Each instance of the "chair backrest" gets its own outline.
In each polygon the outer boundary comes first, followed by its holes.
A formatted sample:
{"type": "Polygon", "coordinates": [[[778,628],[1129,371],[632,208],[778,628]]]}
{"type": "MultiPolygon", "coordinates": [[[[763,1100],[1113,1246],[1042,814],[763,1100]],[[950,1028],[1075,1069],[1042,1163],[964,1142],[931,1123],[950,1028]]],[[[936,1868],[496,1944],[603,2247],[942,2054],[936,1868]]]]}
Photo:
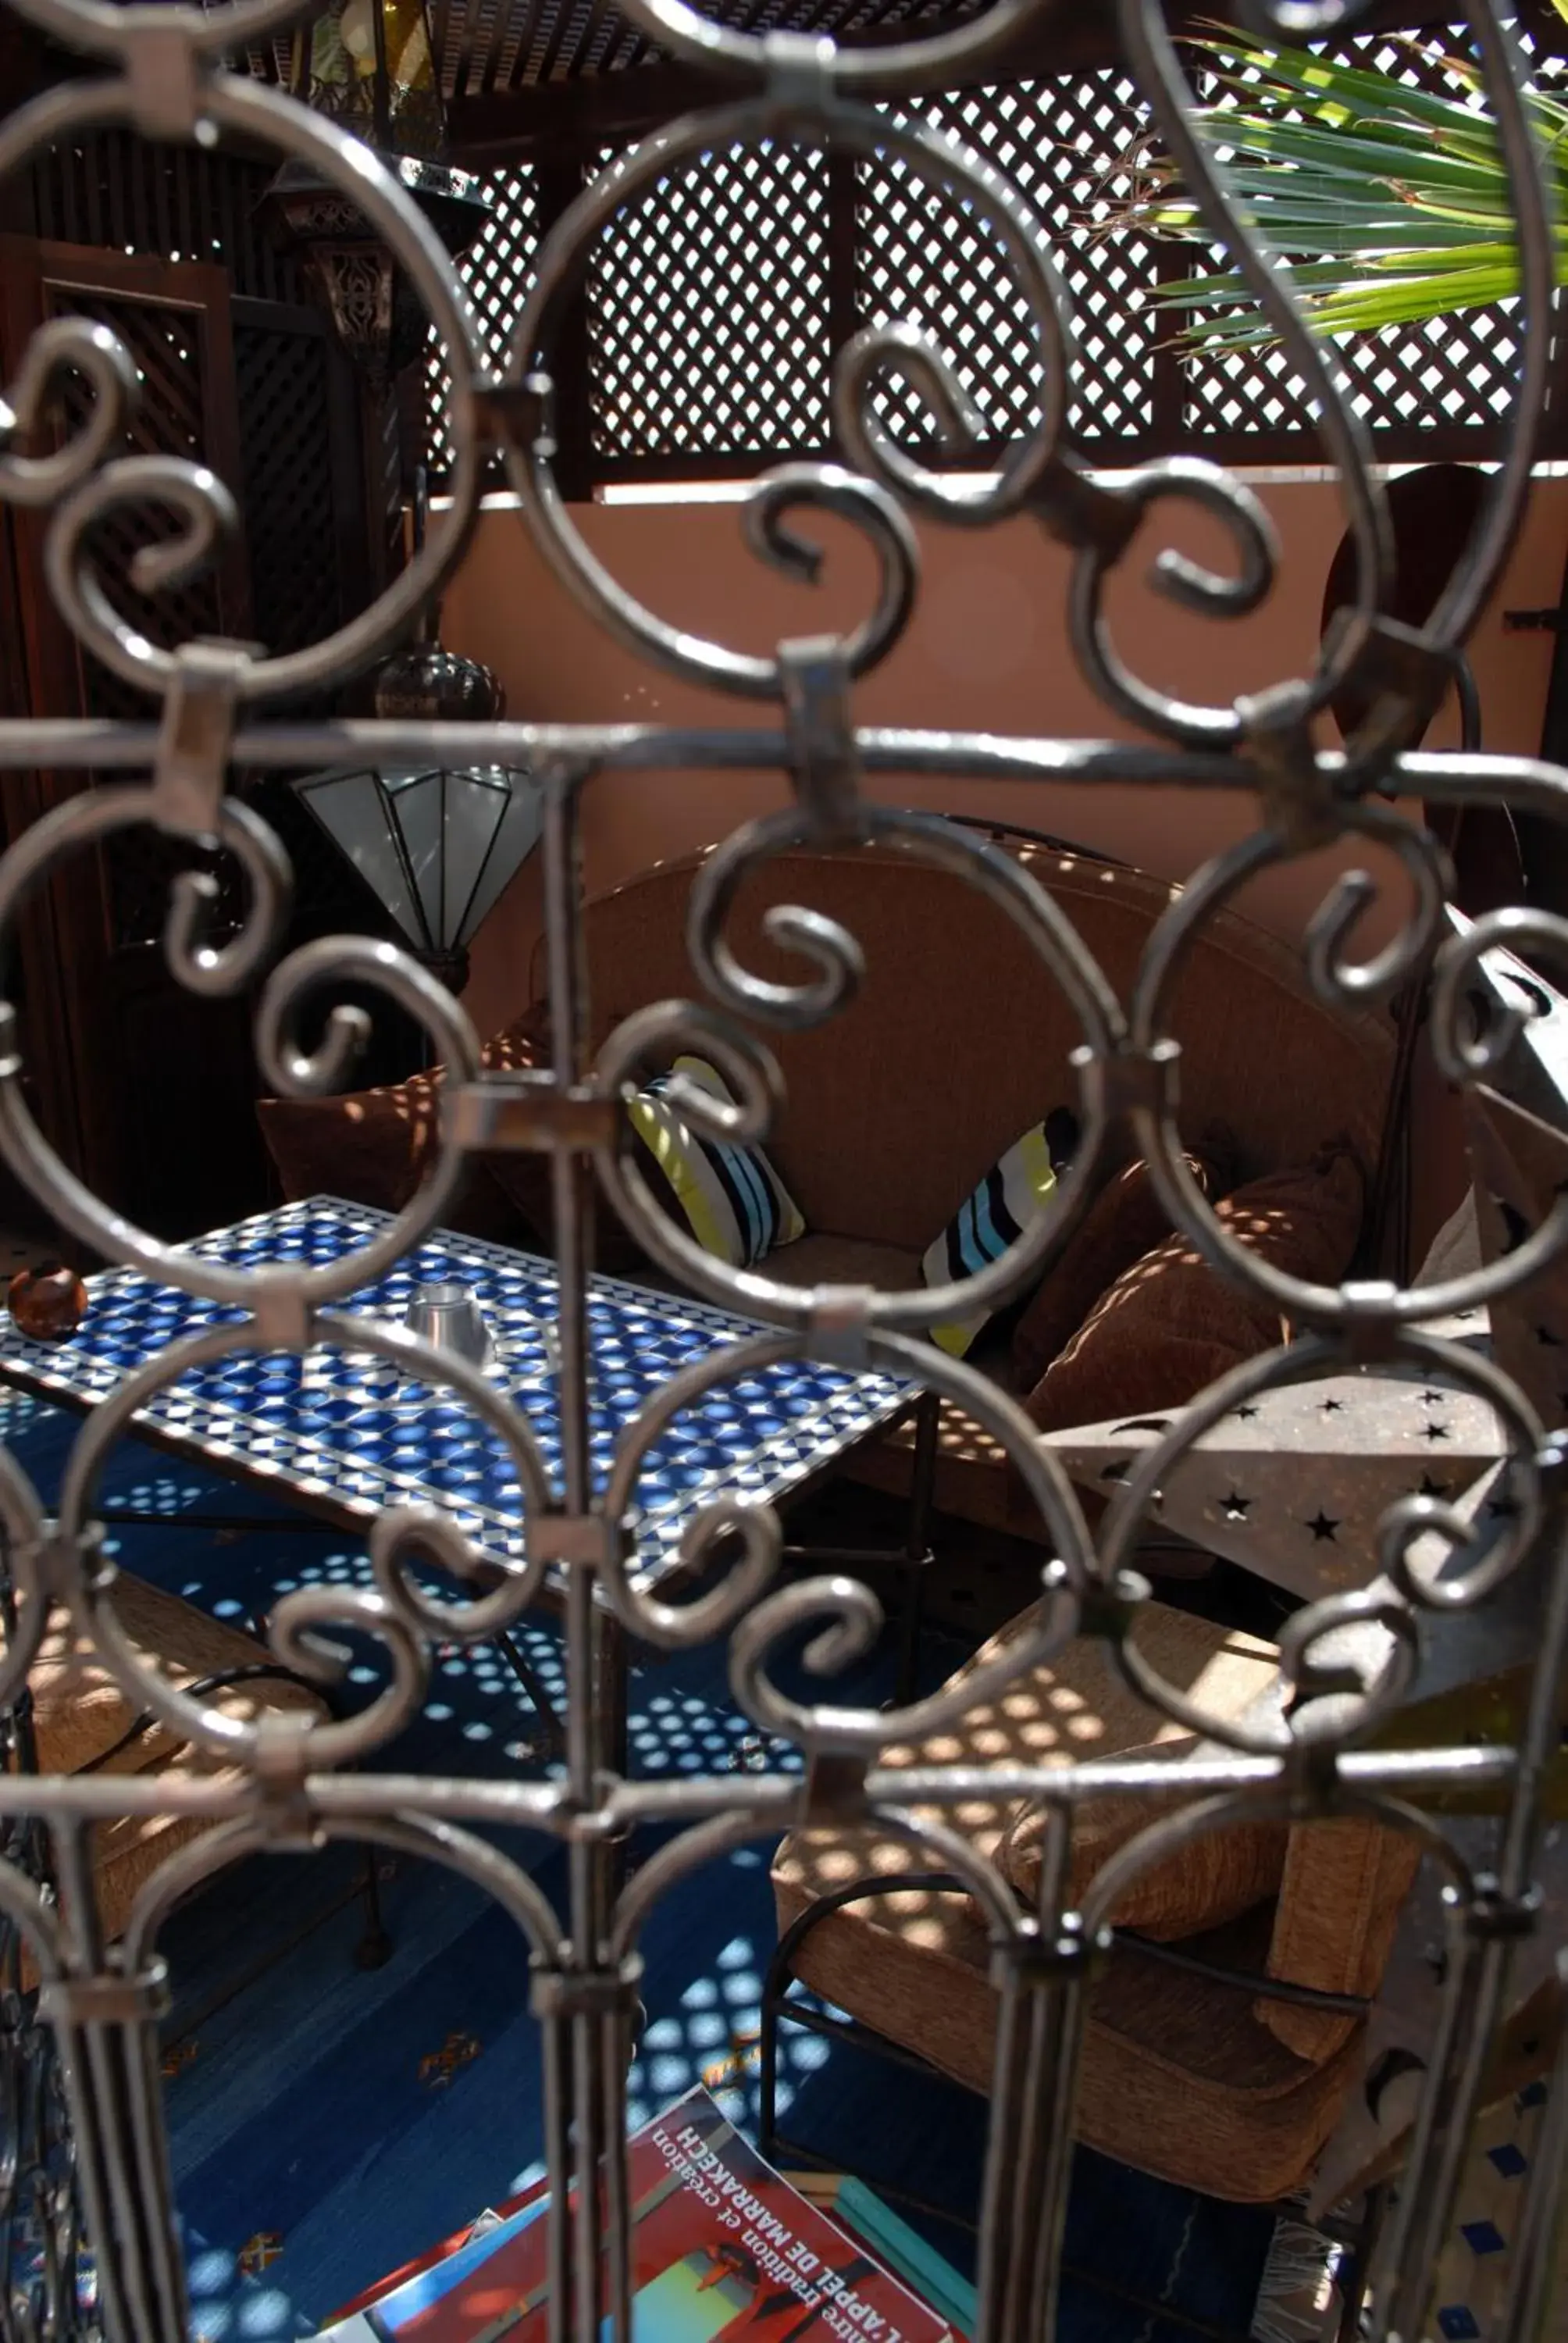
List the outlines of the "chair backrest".
{"type": "MultiPolygon", "coordinates": [[[[779,980],[810,973],[762,938],[760,921],[769,906],[797,901],[843,922],[863,948],[867,978],[850,1007],[813,1031],[767,1035],[786,1076],[787,1100],[769,1146],[811,1229],[923,1250],[994,1159],[1053,1106],[1079,1097],[1070,1054],[1086,1037],[1067,993],[1015,924],[971,885],[886,847],[784,854],[748,875],[729,926],[729,940],[744,965],[779,980]]],[[[1243,1178],[1305,1161],[1325,1140],[1344,1132],[1369,1166],[1379,1150],[1393,1053],[1392,1027],[1381,1013],[1338,1014],[1312,996],[1294,953],[1250,921],[1225,912],[1210,920],[1174,984],[1169,1026],[1181,1044],[1181,1121],[1190,1137],[1221,1121],[1236,1137],[1243,1178]]],[[[594,1045],[626,1014],[659,999],[702,997],[684,941],[687,900],[700,855],[655,867],[589,904],[585,923],[594,1045]]],[[[1119,997],[1126,1002],[1151,930],[1177,891],[1171,883],[1087,856],[1024,844],[1016,858],[1060,905],[1119,997]]]]}

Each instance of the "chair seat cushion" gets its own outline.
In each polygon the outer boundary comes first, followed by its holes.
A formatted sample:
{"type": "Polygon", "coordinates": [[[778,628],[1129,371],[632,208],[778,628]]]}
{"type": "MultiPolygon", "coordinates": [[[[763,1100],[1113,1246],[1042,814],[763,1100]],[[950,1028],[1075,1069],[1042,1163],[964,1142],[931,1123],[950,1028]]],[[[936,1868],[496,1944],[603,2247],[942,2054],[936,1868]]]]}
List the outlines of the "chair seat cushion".
{"type": "MultiPolygon", "coordinates": [[[[1265,2201],[1299,2186],[1335,2120],[1358,2054],[1347,2038],[1314,2059],[1263,2022],[1254,1988],[1172,1968],[1124,1938],[1091,1998],[1079,2117],[1080,2136],[1106,2152],[1184,2184],[1241,2200],[1265,2201]]],[[[826,1915],[805,1933],[793,1957],[794,1974],[808,1986],[974,2089],[990,2089],[996,2009],[983,1918],[967,1894],[895,1883],[941,1869],[919,1845],[871,1831],[798,1830],[783,1839],[772,1870],[781,1931],[823,1896],[863,1878],[889,1882],[887,1892],[826,1915]]],[[[1179,1759],[1191,1741],[1182,1727],[1156,1716],[1111,1669],[1101,1646],[1081,1639],[942,1734],[885,1752],[884,1764],[1014,1765],[1131,1754],[1179,1759]]],[[[1210,1925],[1194,1935],[1195,1900],[1182,1913],[1183,1952],[1219,1962],[1249,1979],[1266,1973],[1285,1848],[1282,1835],[1265,1824],[1214,1838],[1210,1925]]],[[[1251,1710],[1277,1677],[1273,1646],[1153,1603],[1140,1617],[1137,1637],[1151,1665],[1210,1715],[1237,1718],[1251,1710]]],[[[1033,1802],[976,1799],[940,1815],[1007,1874],[1010,1838],[1021,1884],[1027,1880],[1033,1802]]],[[[1174,1864],[1144,1875],[1118,1921],[1135,1926],[1140,1896],[1158,1928],[1171,1917],[1174,1864]]],[[[1169,1801],[1117,1800],[1116,1843],[1171,1806],[1169,1801]]],[[[1020,1619],[990,1641],[960,1674],[973,1674],[1022,1629],[1020,1619]]],[[[1111,1825],[1089,1809],[1105,1860],[1111,1825]]]]}
{"type": "MultiPolygon", "coordinates": [[[[68,1621],[56,1614],[28,1678],[38,1765],[45,1774],[105,1773],[236,1778],[236,1769],[190,1745],[159,1721],[127,1739],[144,1712],[90,1648],[80,1644],[68,1621]]],[[[116,1576],[110,1597],[119,1624],[149,1665],[186,1690],[227,1672],[271,1664],[271,1654],[252,1637],[197,1610],[179,1598],[123,1573],[116,1576]]],[[[197,1817],[166,1815],[122,1815],[97,1825],[93,1835],[93,1871],[101,1926],[111,1941],[122,1932],[139,1888],[166,1860],[208,1825],[197,1817]]],[[[279,1712],[324,1716],[327,1704],[309,1686],[280,1674],[256,1677],[198,1695],[225,1715],[249,1722],[279,1712]]]]}
{"type": "MultiPolygon", "coordinates": [[[[1332,2130],[1360,2061],[1355,2043],[1317,2066],[1297,2057],[1257,2017],[1251,1992],[1162,1966],[1156,1955],[1122,1941],[1091,1993],[1084,2035],[1074,2133],[1088,2145],[1176,2184],[1238,2201],[1272,2202],[1301,2187],[1332,2130]]],[[[808,1988],[983,2095],[992,2090],[997,1999],[988,1976],[988,1939],[975,1906],[966,1896],[903,1891],[830,1914],[809,1931],[796,1950],[793,1971],[808,1988]]],[[[1267,1943],[1267,1910],[1251,1921],[1195,1939],[1182,1949],[1256,1974],[1267,1943]]],[[[773,1874],[780,1928],[799,1918],[819,1890],[788,1857],[773,1874]]]]}
{"type": "MultiPolygon", "coordinates": [[[[956,1765],[1005,1766],[1049,1765],[1137,1750],[1157,1752],[1190,1740],[1182,1728],[1156,1715],[1111,1668],[1099,1642],[1077,1638],[1050,1662],[1010,1684],[998,1697],[973,1706],[959,1725],[920,1744],[890,1745],[879,1762],[890,1770],[956,1765]]],[[[1155,1668],[1212,1715],[1235,1717],[1244,1714],[1275,1679],[1277,1656],[1272,1645],[1156,1603],[1140,1619],[1139,1641],[1155,1668]]],[[[800,1884],[813,1896],[863,1875],[892,1877],[929,1871],[933,1865],[911,1842],[867,1830],[793,1832],[780,1848],[777,1875],[800,1884]]],[[[1034,1804],[1009,1798],[971,1801],[951,1810],[929,1810],[925,1817],[955,1825],[984,1856],[998,1857],[1004,1840],[1034,1804]]],[[[1005,1652],[1030,1622],[1024,1614],[981,1647],[951,1681],[960,1684],[1005,1652]]],[[[914,1915],[917,1942],[943,1950],[954,1899],[938,1896],[930,1914],[914,1915]]],[[[1170,1801],[1119,1800],[1131,1832],[1169,1808],[1170,1801]]]]}
{"type": "MultiPolygon", "coordinates": [[[[165,1765],[185,1747],[182,1737],[156,1721],[124,1749],[116,1748],[143,1711],[92,1649],[79,1642],[68,1619],[57,1612],[28,1677],[40,1771],[68,1775],[87,1769],[137,1773],[165,1765]]],[[[277,1664],[255,1638],[123,1572],[116,1577],[109,1600],[121,1627],[149,1665],[180,1688],[235,1670],[277,1664]]],[[[251,1679],[204,1696],[226,1715],[249,1720],[281,1710],[325,1714],[321,1697],[307,1686],[281,1674],[251,1679]]]]}
{"type": "Polygon", "coordinates": [[[769,1257],[765,1273],[781,1283],[800,1287],[820,1284],[869,1284],[886,1292],[911,1291],[920,1283],[920,1257],[896,1247],[871,1241],[812,1231],[806,1233],[784,1250],[769,1257]]]}
{"type": "MultiPolygon", "coordinates": [[[[1120,1898],[1109,1916],[1112,1924],[1158,1941],[1172,1941],[1207,1931],[1279,1896],[1291,1831],[1282,1821],[1263,1820],[1204,1834],[1166,1860],[1142,1871],[1120,1898]]],[[[1079,1908],[1091,1882],[1107,1862],[1152,1818],[1132,1800],[1110,1798],[1086,1800],[1073,1811],[1068,1903],[1079,1908]]],[[[1000,1867],[1021,1900],[1031,1906],[1038,1901],[1047,1819],[1041,1806],[1023,1805],[1015,1815],[998,1849],[1000,1867]]],[[[1199,1749],[1197,1735],[1183,1735],[1166,1742],[1118,1753],[1131,1761],[1178,1764],[1199,1749]]]]}

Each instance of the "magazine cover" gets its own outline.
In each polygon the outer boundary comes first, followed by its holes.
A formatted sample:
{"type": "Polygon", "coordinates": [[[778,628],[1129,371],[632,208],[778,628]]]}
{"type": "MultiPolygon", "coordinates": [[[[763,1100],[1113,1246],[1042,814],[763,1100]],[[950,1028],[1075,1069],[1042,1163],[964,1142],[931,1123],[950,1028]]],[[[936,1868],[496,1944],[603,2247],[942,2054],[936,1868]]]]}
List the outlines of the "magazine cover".
{"type": "MultiPolygon", "coordinates": [[[[788,2185],[739,2136],[704,2091],[697,2088],[631,2137],[628,2148],[631,2219],[633,2343],[950,2343],[952,2329],[858,2243],[788,2185]]],[[[547,2335],[547,2198],[540,2194],[324,2334],[341,2343],[543,2343],[547,2335]]]]}

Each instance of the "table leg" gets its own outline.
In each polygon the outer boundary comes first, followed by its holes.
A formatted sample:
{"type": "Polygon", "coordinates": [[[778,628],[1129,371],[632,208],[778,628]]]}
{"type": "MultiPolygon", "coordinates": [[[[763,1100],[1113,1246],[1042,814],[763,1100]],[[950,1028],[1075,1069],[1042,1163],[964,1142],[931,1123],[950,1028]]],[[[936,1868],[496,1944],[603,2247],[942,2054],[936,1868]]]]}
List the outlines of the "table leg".
{"type": "Polygon", "coordinates": [[[901,1706],[914,1699],[927,1570],[934,1559],[930,1543],[930,1526],[940,1428],[940,1397],[934,1391],[923,1392],[915,1413],[915,1438],[904,1554],[903,1594],[897,1699],[901,1706]]]}
{"type": "Polygon", "coordinates": [[[539,1675],[514,1634],[504,1629],[496,1638],[498,1646],[528,1698],[543,1733],[546,1758],[558,1760],[564,1756],[566,1746],[565,1726],[539,1675]]]}
{"type": "MultiPolygon", "coordinates": [[[[629,1764],[629,1688],[630,1644],[621,1624],[606,1609],[595,1608],[593,1720],[596,1771],[625,1777],[629,1764]]],[[[598,1906],[601,1923],[608,1918],[627,1874],[626,1842],[622,1839],[607,1841],[597,1850],[600,1864],[598,1906]]]]}

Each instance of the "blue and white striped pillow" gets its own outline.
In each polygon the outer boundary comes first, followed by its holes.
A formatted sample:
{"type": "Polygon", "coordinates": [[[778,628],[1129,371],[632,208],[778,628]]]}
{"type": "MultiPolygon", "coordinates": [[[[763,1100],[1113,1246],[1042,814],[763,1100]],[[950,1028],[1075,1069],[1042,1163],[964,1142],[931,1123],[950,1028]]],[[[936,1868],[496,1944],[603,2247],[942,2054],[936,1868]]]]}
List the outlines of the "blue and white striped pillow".
{"type": "MultiPolygon", "coordinates": [[[[804,1234],[804,1220],[762,1148],[700,1139],[666,1101],[671,1073],[652,1079],[630,1101],[628,1114],[654,1192],[678,1224],[683,1224],[703,1249],[734,1267],[750,1267],[774,1249],[804,1234]]],[[[694,1056],[678,1057],[672,1071],[726,1104],[735,1103],[719,1072],[708,1061],[694,1056]]]]}
{"type": "MultiPolygon", "coordinates": [[[[1026,1133],[997,1161],[922,1257],[922,1279],[928,1288],[974,1276],[998,1260],[1045,1210],[1076,1147],[1080,1132],[1077,1118],[1067,1108],[1060,1108],[1026,1133]]],[[[964,1357],[995,1313],[990,1310],[931,1329],[931,1340],[953,1356],[964,1357]]]]}

